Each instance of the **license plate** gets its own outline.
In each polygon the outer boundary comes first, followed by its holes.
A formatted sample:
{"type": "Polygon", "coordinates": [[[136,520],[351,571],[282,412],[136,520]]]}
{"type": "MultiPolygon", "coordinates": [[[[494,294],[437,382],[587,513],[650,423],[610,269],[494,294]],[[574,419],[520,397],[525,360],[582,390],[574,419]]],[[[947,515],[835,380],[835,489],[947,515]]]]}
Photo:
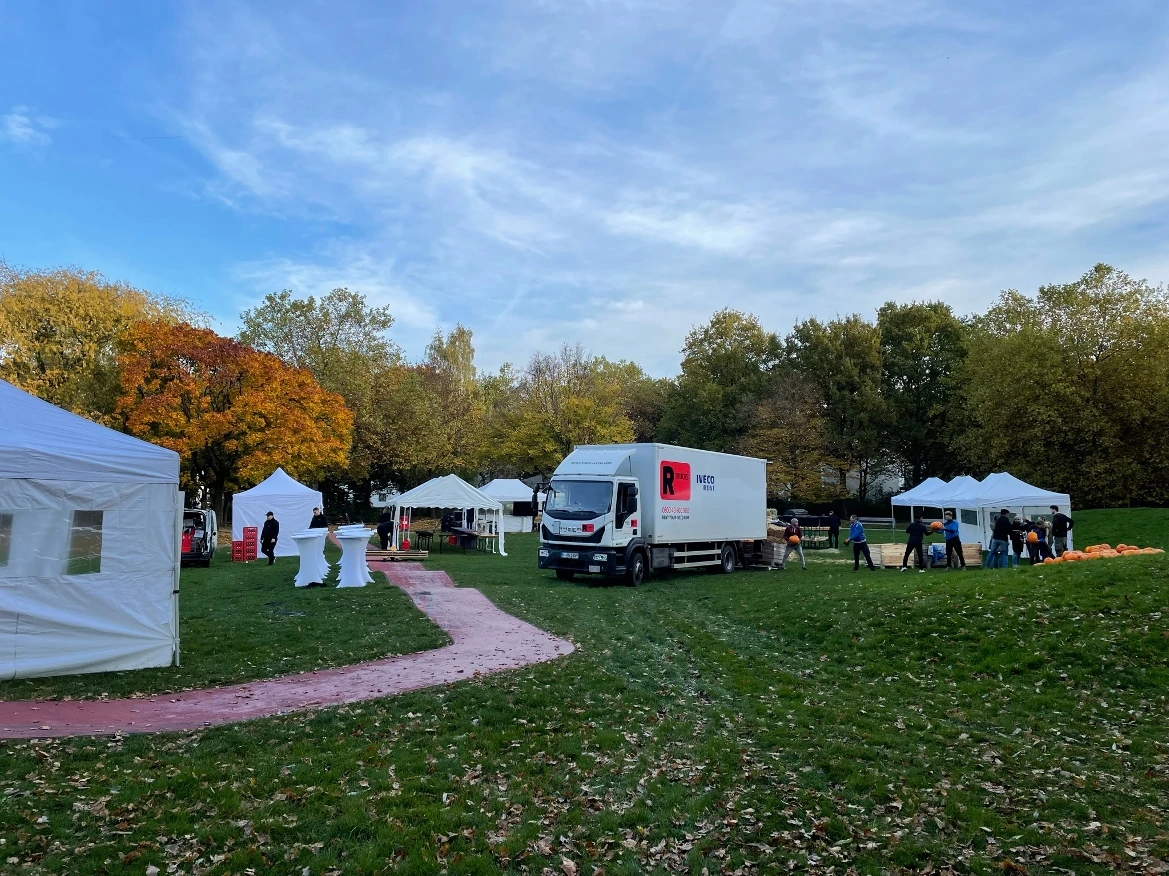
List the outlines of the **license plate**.
{"type": "Polygon", "coordinates": [[[561,559],[568,559],[575,560],[579,559],[579,554],[574,552],[565,552],[561,554],[561,559]]]}
{"type": "Polygon", "coordinates": [[[589,565],[589,573],[600,573],[602,568],[598,565],[589,565]]]}

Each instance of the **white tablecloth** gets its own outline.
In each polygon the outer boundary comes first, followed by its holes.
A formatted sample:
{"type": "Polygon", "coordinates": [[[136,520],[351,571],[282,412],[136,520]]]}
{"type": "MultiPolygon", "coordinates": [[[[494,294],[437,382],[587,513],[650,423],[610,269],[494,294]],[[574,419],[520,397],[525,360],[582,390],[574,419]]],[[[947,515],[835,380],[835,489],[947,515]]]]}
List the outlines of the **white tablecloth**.
{"type": "Polygon", "coordinates": [[[327,529],[312,529],[294,533],[291,537],[297,546],[300,557],[300,566],[295,579],[295,587],[305,587],[315,583],[323,583],[328,576],[330,565],[324,555],[324,544],[328,533],[327,529]]]}
{"type": "Polygon", "coordinates": [[[366,562],[366,551],[369,539],[369,531],[362,528],[362,531],[338,529],[335,534],[342,547],[342,555],[340,567],[340,579],[338,587],[362,587],[373,580],[366,562]]]}

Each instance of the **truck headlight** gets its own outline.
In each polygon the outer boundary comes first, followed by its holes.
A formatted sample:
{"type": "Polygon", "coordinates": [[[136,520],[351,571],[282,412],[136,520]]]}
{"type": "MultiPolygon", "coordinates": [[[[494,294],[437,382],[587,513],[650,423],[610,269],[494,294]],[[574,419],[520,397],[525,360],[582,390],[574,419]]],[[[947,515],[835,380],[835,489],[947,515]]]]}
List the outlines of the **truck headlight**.
{"type": "Polygon", "coordinates": [[[540,549],[538,553],[539,557],[545,558],[550,556],[550,551],[547,549],[540,549]]]}
{"type": "Polygon", "coordinates": [[[607,559],[607,555],[602,553],[600,554],[594,554],[592,558],[594,562],[605,562],[607,559]]]}

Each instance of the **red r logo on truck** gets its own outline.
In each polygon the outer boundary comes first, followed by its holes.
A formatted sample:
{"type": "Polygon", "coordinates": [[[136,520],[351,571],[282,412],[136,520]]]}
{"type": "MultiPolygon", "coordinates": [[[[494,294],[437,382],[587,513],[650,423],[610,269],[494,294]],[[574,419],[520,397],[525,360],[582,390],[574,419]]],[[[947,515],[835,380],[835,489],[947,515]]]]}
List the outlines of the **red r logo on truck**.
{"type": "Polygon", "coordinates": [[[691,468],[689,463],[676,462],[663,460],[660,465],[660,499],[667,500],[686,501],[690,499],[691,493],[691,468]]]}

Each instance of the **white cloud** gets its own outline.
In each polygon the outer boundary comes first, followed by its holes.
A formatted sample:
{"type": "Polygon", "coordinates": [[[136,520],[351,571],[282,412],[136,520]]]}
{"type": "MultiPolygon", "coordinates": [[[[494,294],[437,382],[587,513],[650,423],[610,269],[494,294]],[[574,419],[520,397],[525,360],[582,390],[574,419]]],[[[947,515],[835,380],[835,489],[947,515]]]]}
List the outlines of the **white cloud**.
{"type": "Polygon", "coordinates": [[[5,141],[18,146],[33,147],[46,146],[51,143],[51,138],[45,129],[56,127],[56,122],[51,119],[30,116],[27,106],[13,106],[9,113],[0,116],[0,143],[5,141]]]}
{"type": "Polygon", "coordinates": [[[706,4],[594,0],[445,7],[407,18],[376,8],[358,22],[333,9],[297,6],[288,17],[255,16],[243,5],[191,7],[189,94],[173,110],[210,167],[205,189],[237,209],[277,217],[296,230],[296,244],[272,247],[236,266],[234,275],[255,295],[285,286],[308,293],[346,284],[396,308],[403,347],[419,352],[434,325],[468,324],[487,367],[577,339],[611,358],[635,358],[659,374],[674,369],[685,332],[724,305],[752,310],[779,332],[803,316],[872,311],[887,298],[940,296],[962,311],[984,306],[998,289],[1075,277],[1099,258],[1130,254],[1123,229],[1134,223],[1168,221],[1169,159],[1159,146],[1169,133],[1168,67],[1157,54],[1100,55],[1109,74],[1088,78],[1079,71],[1107,46],[1082,47],[1052,18],[1023,45],[1018,21],[973,14],[941,0],[706,4]]]}

